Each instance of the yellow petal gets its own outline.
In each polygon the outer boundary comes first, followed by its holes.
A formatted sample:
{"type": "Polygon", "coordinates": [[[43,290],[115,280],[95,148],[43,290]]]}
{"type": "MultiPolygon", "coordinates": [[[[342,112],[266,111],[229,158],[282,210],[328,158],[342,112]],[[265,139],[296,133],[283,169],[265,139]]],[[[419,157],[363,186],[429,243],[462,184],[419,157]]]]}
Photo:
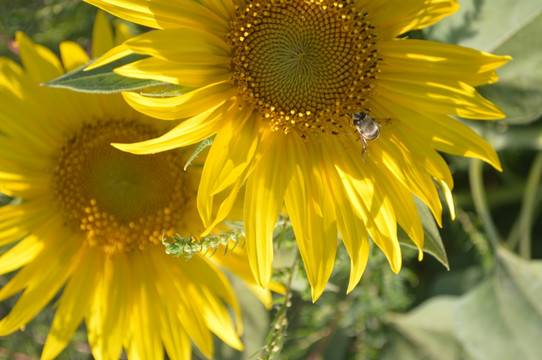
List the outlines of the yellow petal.
{"type": "Polygon", "coordinates": [[[247,180],[245,196],[244,217],[246,244],[250,265],[257,283],[266,289],[271,278],[273,255],[273,231],[281,209],[287,184],[289,180],[282,170],[287,159],[285,137],[281,134],[274,134],[263,138],[258,151],[263,153],[261,160],[247,180]]]}
{"type": "Polygon", "coordinates": [[[156,0],[152,1],[142,0],[84,0],[116,16],[135,23],[150,27],[159,29],[188,27],[189,28],[203,28],[225,34],[228,30],[228,22],[203,5],[191,0],[177,0],[173,2],[168,0],[156,0]]]}
{"type": "Polygon", "coordinates": [[[2,153],[3,163],[0,167],[1,168],[12,166],[15,168],[18,167],[25,169],[30,169],[43,172],[43,168],[49,163],[49,160],[37,155],[34,149],[25,148],[15,145],[20,144],[20,139],[2,137],[2,140],[0,144],[0,153],[2,153]]]}
{"type": "MultiPolygon", "coordinates": [[[[0,57],[0,91],[2,91],[2,94],[10,94],[16,98],[22,99],[24,94],[21,87],[21,82],[25,77],[24,71],[21,66],[10,59],[4,57],[0,57]]],[[[0,97],[1,102],[3,97],[0,97]]]]}
{"type": "Polygon", "coordinates": [[[186,332],[179,326],[180,322],[176,321],[176,317],[170,316],[167,313],[163,322],[162,321],[161,335],[168,358],[174,360],[187,360],[191,359],[191,345],[190,338],[186,332]]]}
{"type": "Polygon", "coordinates": [[[394,174],[389,172],[387,167],[381,167],[371,161],[367,161],[368,172],[378,174],[379,186],[390,199],[394,207],[394,212],[398,223],[408,235],[413,242],[417,245],[419,251],[418,255],[420,262],[423,257],[424,233],[423,227],[411,192],[401,184],[394,174]]]}
{"type": "Polygon", "coordinates": [[[242,279],[252,292],[254,293],[267,309],[271,309],[271,304],[272,298],[269,290],[279,293],[284,293],[285,289],[284,285],[271,281],[267,290],[256,284],[256,281],[252,273],[249,263],[246,248],[240,244],[236,244],[232,241],[227,247],[221,246],[210,259],[212,262],[216,263],[221,267],[226,269],[242,279]]]}
{"type": "Polygon", "coordinates": [[[331,151],[327,145],[327,141],[323,141],[322,155],[325,162],[322,170],[325,177],[327,189],[326,191],[332,194],[335,204],[335,212],[337,220],[337,225],[346,249],[351,259],[351,269],[347,293],[351,292],[359,282],[366,267],[369,255],[369,243],[367,230],[365,226],[365,222],[354,209],[351,202],[351,198],[347,196],[342,182],[336,170],[330,155],[331,151]]]}
{"type": "Polygon", "coordinates": [[[230,21],[234,19],[235,13],[235,5],[233,0],[202,0],[201,3],[206,6],[210,9],[215,13],[219,15],[225,19],[230,21]]]}
{"type": "Polygon", "coordinates": [[[110,257],[106,258],[104,262],[103,268],[97,268],[98,283],[97,283],[89,312],[85,317],[85,322],[87,330],[89,343],[92,349],[93,355],[98,359],[118,359],[122,351],[123,341],[125,337],[128,326],[128,312],[133,287],[131,270],[129,269],[127,257],[124,254],[119,256],[115,256],[114,260],[110,257]]]}
{"type": "Polygon", "coordinates": [[[92,70],[120,59],[132,54],[134,52],[125,46],[126,45],[121,44],[111,49],[106,52],[99,58],[85,68],[84,71],[92,70]]]}
{"type": "Polygon", "coordinates": [[[399,122],[390,132],[395,141],[395,136],[403,142],[407,148],[411,151],[414,158],[419,164],[419,169],[424,169],[436,179],[442,179],[448,184],[450,188],[453,188],[453,179],[447,164],[440,154],[432,149],[428,148],[423,142],[423,138],[420,138],[418,134],[409,130],[409,129],[404,122],[399,122]]]}
{"type": "Polygon", "coordinates": [[[231,46],[226,43],[223,38],[202,30],[183,28],[178,29],[166,29],[158,31],[151,31],[131,38],[124,43],[125,46],[137,53],[150,55],[158,58],[184,62],[187,56],[192,56],[194,61],[200,61],[204,64],[208,63],[206,57],[218,56],[231,58],[231,46]],[[180,46],[170,46],[174,42],[180,46]]]}
{"type": "Polygon", "coordinates": [[[65,41],[60,44],[60,51],[63,65],[67,72],[72,71],[88,63],[89,59],[86,53],[83,48],[76,43],[71,41],[65,41]]]}
{"type": "Polygon", "coordinates": [[[64,349],[69,342],[73,334],[81,322],[85,313],[87,313],[95,289],[98,282],[98,268],[102,267],[103,257],[98,255],[95,249],[83,247],[76,257],[79,262],[76,269],[64,289],[50,330],[42,352],[42,359],[53,359],[64,349]]]}
{"type": "MultiPolygon", "coordinates": [[[[206,356],[211,357],[213,350],[213,341],[211,332],[206,325],[203,308],[205,307],[202,298],[201,287],[208,286],[208,279],[203,275],[199,276],[198,270],[191,265],[196,256],[187,261],[181,258],[174,258],[165,254],[161,246],[155,246],[147,253],[142,255],[150,259],[149,269],[150,277],[154,282],[163,304],[166,309],[161,315],[163,323],[167,321],[166,317],[172,317],[176,323],[184,333],[189,334],[190,338],[194,343],[206,356]]],[[[209,296],[218,296],[214,293],[209,296]]],[[[195,262],[200,261],[199,257],[195,262]]]]}
{"type": "Polygon", "coordinates": [[[241,351],[243,346],[237,334],[242,332],[241,311],[234,292],[229,282],[223,273],[200,257],[193,257],[190,262],[189,266],[191,273],[198,275],[193,281],[199,282],[197,279],[205,279],[204,281],[200,281],[198,290],[201,292],[201,298],[198,303],[198,308],[203,310],[205,321],[209,329],[230,346],[241,351]],[[237,322],[240,326],[238,331],[236,331],[227,308],[224,305],[224,303],[231,307],[236,317],[237,322]]]}
{"type": "Polygon", "coordinates": [[[358,8],[369,12],[371,21],[379,26],[379,30],[384,39],[387,39],[405,33],[411,30],[420,29],[436,23],[443,18],[452,14],[459,9],[459,4],[454,0],[413,0],[406,2],[399,2],[391,4],[386,1],[357,0],[355,3],[358,8]]]}
{"type": "Polygon", "coordinates": [[[33,261],[20,270],[14,278],[0,290],[0,299],[4,299],[25,287],[26,289],[18,300],[16,304],[9,314],[0,321],[0,335],[6,335],[15,331],[29,322],[39,312],[44,308],[64,284],[67,278],[71,275],[74,263],[74,255],[77,251],[80,239],[77,235],[70,238],[60,237],[55,239],[53,243],[45,246],[42,252],[33,261]]]}
{"type": "Polygon", "coordinates": [[[450,185],[445,182],[445,181],[441,179],[437,179],[443,190],[446,201],[449,208],[450,214],[451,219],[454,220],[455,218],[455,208],[450,185]]]}
{"type": "Polygon", "coordinates": [[[174,259],[163,252],[163,250],[156,246],[151,253],[152,261],[156,269],[153,274],[153,278],[158,279],[155,283],[167,309],[166,314],[175,314],[176,321],[180,324],[193,342],[207,357],[212,357],[213,349],[213,342],[212,335],[209,329],[206,325],[202,309],[203,302],[200,287],[205,285],[207,279],[198,276],[197,272],[190,266],[190,262],[188,262],[183,259],[174,259]],[[194,276],[197,277],[198,281],[194,281],[194,276]]]}
{"type": "Polygon", "coordinates": [[[119,19],[114,19],[113,22],[114,27],[115,31],[115,37],[114,41],[115,45],[118,45],[122,43],[128,39],[132,36],[132,34],[126,22],[118,20],[119,19]]]}
{"type": "Polygon", "coordinates": [[[395,40],[379,43],[379,54],[383,59],[381,70],[388,78],[392,73],[395,78],[402,79],[415,77],[419,82],[428,81],[461,81],[473,86],[488,84],[497,81],[495,69],[503,65],[511,59],[509,56],[499,56],[465,47],[422,40],[408,39],[395,40]]]}
{"type": "Polygon", "coordinates": [[[160,327],[160,316],[155,315],[156,304],[160,304],[162,299],[158,294],[155,287],[155,278],[152,271],[152,262],[147,253],[135,252],[130,258],[133,281],[139,286],[134,287],[131,300],[132,300],[129,316],[130,326],[128,330],[128,334],[127,341],[125,345],[128,358],[139,359],[163,359],[163,348],[159,331],[160,327]]]}
{"type": "Polygon", "coordinates": [[[48,206],[39,201],[29,201],[15,205],[7,205],[0,207],[0,246],[5,245],[24,237],[38,227],[51,214],[48,210],[48,206]]]}
{"type": "Polygon", "coordinates": [[[199,142],[215,134],[223,123],[231,121],[237,111],[237,103],[230,102],[223,105],[218,106],[184,121],[165,134],[157,138],[141,142],[130,144],[111,144],[121,150],[137,154],[148,154],[165,151],[194,144],[199,142]]]}
{"type": "Polygon", "coordinates": [[[483,119],[498,119],[506,117],[499,108],[488,100],[484,98],[472,87],[464,83],[459,82],[454,86],[442,84],[438,82],[428,82],[422,83],[413,78],[401,81],[388,79],[382,73],[382,77],[378,79],[379,95],[397,103],[402,106],[413,109],[419,108],[429,112],[459,116],[464,118],[483,119]]]}
{"type": "Polygon", "coordinates": [[[115,69],[114,72],[126,77],[157,80],[190,87],[200,87],[229,80],[231,75],[229,70],[221,64],[220,66],[199,64],[195,65],[175,62],[156,58],[147,58],[123,66],[115,69]]]}
{"type": "Polygon", "coordinates": [[[59,60],[53,52],[42,46],[34,43],[25,35],[21,32],[16,32],[16,40],[19,47],[20,57],[26,72],[36,83],[43,83],[63,75],[63,69],[59,60]]]}
{"type": "Polygon", "coordinates": [[[247,170],[252,161],[260,140],[259,130],[260,126],[259,121],[251,116],[250,112],[240,113],[236,122],[228,122],[219,130],[207,157],[203,170],[197,197],[198,209],[205,225],[209,231],[219,222],[225,219],[232,205],[238,190],[244,181],[247,174],[247,170]],[[219,207],[222,216],[214,216],[213,205],[215,196],[228,188],[230,194],[219,207]]]}
{"type": "MultiPolygon", "coordinates": [[[[2,108],[2,113],[0,113],[0,118],[2,125],[2,132],[7,135],[16,139],[6,139],[6,142],[27,141],[32,144],[32,149],[38,153],[50,153],[55,147],[55,142],[58,138],[50,134],[50,130],[44,129],[43,124],[36,123],[34,119],[38,119],[43,122],[45,116],[40,116],[39,111],[43,111],[44,114],[49,114],[49,109],[43,107],[39,105],[31,106],[23,101],[13,96],[13,93],[9,94],[2,92],[0,94],[0,105],[2,108]],[[33,131],[29,131],[30,126],[33,131]]],[[[23,91],[25,91],[25,95],[34,98],[51,100],[48,96],[43,96],[42,91],[33,91],[26,86],[23,91]]],[[[54,124],[50,127],[54,128],[54,124]]]]}
{"type": "Polygon", "coordinates": [[[286,164],[286,170],[290,179],[285,194],[285,204],[288,212],[311,287],[311,293],[313,301],[317,300],[324,290],[333,269],[337,245],[337,230],[333,204],[328,194],[325,193],[320,175],[319,168],[314,166],[311,161],[316,154],[316,149],[311,148],[311,155],[307,148],[308,144],[291,132],[287,137],[288,160],[286,164]]]}
{"type": "Polygon", "coordinates": [[[437,150],[456,155],[481,159],[493,166],[497,170],[502,171],[502,169],[499,158],[495,150],[480,136],[467,126],[456,120],[445,117],[434,116],[431,120],[430,126],[426,126],[421,132],[426,131],[431,131],[433,135],[432,141],[434,142],[434,146],[437,150]],[[435,128],[439,128],[439,132],[432,132],[435,128]]]}
{"type": "MultiPolygon", "coordinates": [[[[415,195],[428,205],[439,225],[441,224],[442,205],[432,179],[423,166],[420,166],[408,148],[396,137],[392,138],[388,135],[379,137],[378,142],[378,146],[373,146],[371,150],[371,156],[378,165],[387,167],[389,172],[393,174],[399,181],[415,195]]],[[[388,129],[388,132],[392,131],[388,129]]]]}
{"type": "Polygon", "coordinates": [[[92,40],[92,57],[96,58],[104,54],[108,51],[114,46],[113,33],[109,22],[106,15],[103,11],[98,11],[96,15],[94,24],[93,29],[92,40]]]}
{"type": "Polygon", "coordinates": [[[36,236],[28,236],[0,256],[0,274],[5,274],[20,268],[33,260],[39,253],[43,249],[44,245],[36,236]]]}
{"type": "Polygon", "coordinates": [[[374,99],[384,108],[389,110],[403,120],[403,125],[409,127],[411,132],[418,133],[428,140],[422,142],[430,142],[435,149],[457,155],[476,158],[486,161],[498,170],[502,171],[498,156],[494,149],[481,137],[468,127],[460,122],[445,115],[428,113],[424,111],[421,112],[401,106],[388,99],[382,98],[374,99]]]}
{"type": "Polygon", "coordinates": [[[182,119],[194,116],[222,104],[235,95],[236,90],[229,82],[221,82],[213,84],[191,91],[180,96],[160,98],[143,96],[133,92],[124,92],[123,95],[128,104],[137,110],[147,115],[161,119],[168,120],[182,119]]]}
{"type": "MultiPolygon", "coordinates": [[[[388,197],[379,185],[381,179],[379,175],[361,170],[365,168],[363,156],[344,156],[344,154],[359,154],[359,145],[354,144],[351,138],[343,136],[344,141],[328,142],[333,146],[331,155],[335,162],[335,166],[343,183],[346,192],[351,199],[353,207],[365,221],[371,239],[381,248],[386,255],[393,271],[397,273],[400,269],[402,263],[400,246],[397,237],[396,219],[393,205],[388,197]]],[[[371,143],[370,154],[371,158],[366,161],[375,161],[374,156],[381,143],[384,136],[380,137],[371,143]]]]}

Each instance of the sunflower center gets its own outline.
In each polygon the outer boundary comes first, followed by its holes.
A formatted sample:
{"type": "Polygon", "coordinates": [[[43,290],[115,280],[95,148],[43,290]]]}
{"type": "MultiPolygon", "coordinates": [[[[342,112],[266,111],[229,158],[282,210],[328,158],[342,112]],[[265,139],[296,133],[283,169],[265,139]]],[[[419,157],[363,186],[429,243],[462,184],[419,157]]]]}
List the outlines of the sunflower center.
{"type": "Polygon", "coordinates": [[[188,207],[193,206],[194,186],[183,170],[183,157],[174,152],[164,152],[159,154],[144,156],[129,154],[116,149],[109,144],[113,142],[135,142],[158,136],[151,127],[136,122],[116,121],[108,121],[85,126],[63,146],[54,173],[54,190],[68,223],[86,233],[86,241],[92,246],[101,246],[105,252],[111,253],[145,248],[147,244],[160,242],[163,234],[173,235],[178,227],[182,225],[182,216],[188,207]]]}
{"type": "Polygon", "coordinates": [[[367,96],[372,93],[372,85],[378,72],[378,56],[375,48],[376,36],[374,28],[367,20],[368,14],[358,11],[353,5],[353,1],[301,0],[245,0],[245,8],[239,8],[228,39],[233,47],[233,78],[241,97],[253,107],[255,111],[268,120],[273,130],[287,132],[294,128],[303,135],[316,132],[339,132],[344,124],[351,125],[352,113],[363,111],[367,96]]]}

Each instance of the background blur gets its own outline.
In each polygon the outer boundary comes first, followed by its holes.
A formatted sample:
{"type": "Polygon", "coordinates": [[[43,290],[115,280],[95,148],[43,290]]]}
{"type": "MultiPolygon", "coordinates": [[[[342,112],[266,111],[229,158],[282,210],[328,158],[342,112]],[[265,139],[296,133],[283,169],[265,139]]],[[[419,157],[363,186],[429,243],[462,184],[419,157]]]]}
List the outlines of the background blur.
{"type": "MultiPolygon", "coordinates": [[[[338,255],[336,268],[327,290],[315,305],[310,302],[310,292],[300,264],[294,261],[297,254],[288,221],[277,228],[277,278],[286,282],[294,270],[291,291],[291,306],[283,306],[284,298],[278,298],[275,310],[268,314],[242,286],[238,288],[245,313],[245,342],[247,349],[242,355],[217,343],[217,359],[277,358],[286,359],[432,359],[538,359],[542,351],[542,240],[542,153],[542,39],[542,2],[538,0],[460,0],[461,11],[432,27],[407,36],[463,45],[502,55],[512,55],[514,60],[499,70],[500,82],[480,89],[483,94],[502,108],[508,116],[504,121],[466,122],[484,136],[498,151],[504,171],[500,173],[481,162],[445,155],[455,179],[456,220],[452,222],[446,210],[443,216],[444,226],[437,235],[428,224],[426,236],[436,243],[442,239],[447,255],[450,271],[429,254],[419,263],[415,251],[404,246],[405,265],[399,276],[393,274],[380,251],[373,251],[360,285],[349,295],[345,295],[350,263],[344,247],[338,255]],[[280,355],[265,349],[258,351],[265,345],[283,347],[280,355]],[[268,332],[272,322],[274,331],[268,332]]],[[[9,47],[16,31],[23,31],[35,41],[57,52],[60,41],[73,40],[88,49],[96,9],[79,0],[0,0],[0,55],[18,59],[9,47]]],[[[54,302],[22,331],[0,339],[0,359],[38,359],[54,314],[54,302]]],[[[91,359],[82,325],[70,345],[61,355],[61,359],[91,359]]],[[[0,302],[0,316],[5,316],[16,300],[0,302]]],[[[0,277],[0,287],[5,284],[10,276],[0,277]]]]}

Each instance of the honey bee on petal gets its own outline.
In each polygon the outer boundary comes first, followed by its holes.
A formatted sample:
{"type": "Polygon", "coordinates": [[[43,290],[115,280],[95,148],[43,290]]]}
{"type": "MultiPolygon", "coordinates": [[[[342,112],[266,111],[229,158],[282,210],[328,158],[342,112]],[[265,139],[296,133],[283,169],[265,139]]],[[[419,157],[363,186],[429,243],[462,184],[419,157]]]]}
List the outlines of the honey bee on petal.
{"type": "Polygon", "coordinates": [[[363,112],[358,113],[353,113],[353,124],[356,128],[360,136],[362,143],[362,153],[366,153],[368,146],[368,141],[371,141],[377,139],[380,133],[380,125],[372,118],[367,114],[363,112]]]}

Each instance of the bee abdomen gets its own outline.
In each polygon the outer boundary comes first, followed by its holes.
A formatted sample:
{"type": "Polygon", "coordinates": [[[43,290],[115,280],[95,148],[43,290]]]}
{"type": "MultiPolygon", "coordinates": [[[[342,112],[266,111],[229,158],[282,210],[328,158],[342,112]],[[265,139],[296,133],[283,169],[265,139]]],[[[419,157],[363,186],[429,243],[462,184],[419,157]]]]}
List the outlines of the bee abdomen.
{"type": "Polygon", "coordinates": [[[354,125],[357,129],[361,136],[366,140],[374,140],[379,136],[380,130],[378,123],[373,120],[370,116],[362,112],[363,113],[356,113],[353,115],[354,125]]]}

